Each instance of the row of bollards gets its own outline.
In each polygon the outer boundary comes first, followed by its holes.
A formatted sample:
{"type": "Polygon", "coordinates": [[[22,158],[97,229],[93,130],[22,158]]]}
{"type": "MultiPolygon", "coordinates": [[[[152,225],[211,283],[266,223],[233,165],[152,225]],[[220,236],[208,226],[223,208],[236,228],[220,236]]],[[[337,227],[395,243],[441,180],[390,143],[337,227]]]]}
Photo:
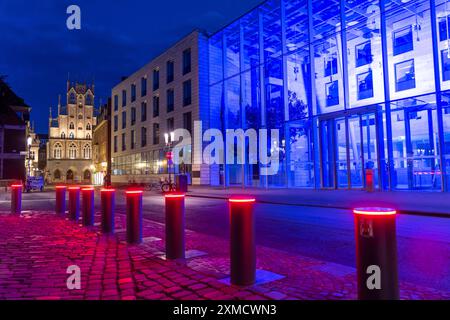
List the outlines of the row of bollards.
{"type": "MultiPolygon", "coordinates": [[[[394,300],[399,299],[397,260],[396,225],[396,210],[384,208],[360,208],[354,210],[355,222],[356,257],[358,298],[364,300],[394,300]]],[[[230,282],[235,285],[241,285],[245,286],[254,284],[256,280],[256,250],[255,233],[254,198],[233,197],[229,199],[230,231],[230,282]]],[[[185,195],[180,193],[165,194],[165,219],[166,259],[185,259],[185,195]]],[[[65,216],[66,210],[66,190],[68,190],[69,198],[68,219],[74,221],[78,221],[80,217],[80,192],[82,196],[81,217],[83,226],[94,226],[94,188],[90,187],[86,188],[57,186],[55,191],[56,195],[56,202],[55,211],[60,216],[65,216]]],[[[142,242],[142,190],[127,190],[126,195],[126,239],[129,244],[138,244],[142,242]]],[[[115,201],[115,189],[101,189],[101,198],[102,217],[101,224],[103,233],[114,233],[115,201]]],[[[11,185],[12,194],[11,199],[11,213],[20,214],[22,205],[22,185],[11,185]]]]}

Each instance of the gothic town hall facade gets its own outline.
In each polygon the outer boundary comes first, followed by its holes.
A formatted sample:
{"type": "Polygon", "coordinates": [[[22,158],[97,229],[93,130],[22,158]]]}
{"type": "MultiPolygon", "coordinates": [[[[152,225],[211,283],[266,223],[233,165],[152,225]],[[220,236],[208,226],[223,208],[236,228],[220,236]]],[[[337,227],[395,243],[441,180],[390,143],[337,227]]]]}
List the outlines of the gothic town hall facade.
{"type": "Polygon", "coordinates": [[[85,84],[71,83],[68,80],[67,85],[66,106],[62,106],[60,101],[58,105],[58,113],[56,118],[53,118],[51,109],[50,107],[49,128],[49,138],[47,148],[47,173],[46,178],[48,183],[79,183],[90,184],[92,180],[92,142],[93,128],[96,124],[96,118],[94,114],[94,85],[89,86],[85,84]]]}

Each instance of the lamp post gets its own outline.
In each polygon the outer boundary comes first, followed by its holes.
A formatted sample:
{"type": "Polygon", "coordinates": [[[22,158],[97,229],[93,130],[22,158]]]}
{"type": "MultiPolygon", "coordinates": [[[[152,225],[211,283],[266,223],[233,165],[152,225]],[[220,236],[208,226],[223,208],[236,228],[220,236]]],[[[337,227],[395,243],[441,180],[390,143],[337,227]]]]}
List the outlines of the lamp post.
{"type": "Polygon", "coordinates": [[[169,183],[169,190],[171,190],[172,186],[170,169],[172,162],[172,149],[174,141],[175,134],[172,130],[172,132],[164,134],[165,141],[167,152],[166,156],[167,160],[168,169],[169,183]]]}

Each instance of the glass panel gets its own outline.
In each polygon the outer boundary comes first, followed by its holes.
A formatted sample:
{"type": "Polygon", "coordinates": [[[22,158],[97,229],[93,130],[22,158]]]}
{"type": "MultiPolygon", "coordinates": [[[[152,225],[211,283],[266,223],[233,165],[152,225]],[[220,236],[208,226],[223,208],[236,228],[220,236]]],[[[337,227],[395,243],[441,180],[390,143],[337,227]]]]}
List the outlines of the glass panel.
{"type": "Polygon", "coordinates": [[[348,173],[347,158],[347,154],[346,123],[344,118],[339,118],[341,119],[336,119],[335,123],[336,129],[336,139],[335,144],[337,149],[336,152],[337,156],[336,163],[337,176],[338,188],[348,188],[348,173]]]}
{"type": "Polygon", "coordinates": [[[299,0],[292,0],[290,1],[284,1],[285,5],[286,33],[286,52],[293,52],[300,48],[301,48],[308,44],[309,41],[308,28],[307,1],[299,0]]]}
{"type": "Polygon", "coordinates": [[[319,126],[319,130],[321,154],[321,163],[320,168],[321,170],[322,188],[335,188],[334,160],[335,156],[334,143],[334,120],[327,120],[325,121],[320,121],[319,126]]]}
{"type": "Polygon", "coordinates": [[[313,153],[311,140],[311,121],[301,121],[289,124],[289,149],[290,151],[288,155],[289,159],[289,186],[296,187],[310,188],[314,186],[314,166],[312,156],[313,153]]]}
{"type": "Polygon", "coordinates": [[[386,0],[386,26],[387,40],[389,77],[391,94],[391,99],[395,100],[407,97],[411,97],[435,91],[434,76],[433,69],[434,63],[432,45],[430,9],[428,0],[403,1],[391,0],[386,0]]]}
{"type": "Polygon", "coordinates": [[[363,169],[363,157],[361,151],[361,119],[360,115],[356,115],[349,118],[348,122],[349,130],[349,144],[350,176],[351,184],[352,188],[363,188],[364,184],[362,167],[363,169]]]}
{"type": "Polygon", "coordinates": [[[289,120],[299,120],[308,117],[308,100],[307,93],[310,93],[310,78],[309,55],[309,51],[306,47],[305,50],[300,50],[286,57],[287,68],[288,94],[289,116],[289,120]]]}

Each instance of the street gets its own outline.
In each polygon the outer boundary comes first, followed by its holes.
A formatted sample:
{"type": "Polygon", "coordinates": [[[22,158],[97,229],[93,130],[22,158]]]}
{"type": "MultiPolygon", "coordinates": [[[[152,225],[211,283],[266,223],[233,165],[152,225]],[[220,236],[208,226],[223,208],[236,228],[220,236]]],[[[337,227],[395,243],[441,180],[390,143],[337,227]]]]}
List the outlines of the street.
{"type": "MultiPolygon", "coordinates": [[[[276,249],[296,255],[300,255],[355,268],[354,230],[352,214],[345,210],[257,203],[255,207],[256,219],[256,239],[258,245],[276,249]]],[[[406,215],[398,215],[397,224],[399,271],[400,280],[439,290],[450,291],[450,219],[442,218],[406,215]]],[[[186,228],[201,233],[228,239],[228,215],[227,204],[225,200],[186,197],[186,228]]],[[[164,223],[164,200],[160,194],[145,192],[143,201],[144,218],[164,223]]],[[[23,194],[23,210],[54,210],[54,194],[51,190],[41,193],[23,194]]],[[[125,212],[125,200],[123,190],[117,191],[116,208],[117,212],[125,212]]],[[[9,196],[1,193],[0,210],[8,211],[10,207],[9,196]]],[[[96,208],[100,211],[99,193],[96,192],[96,208]]]]}

